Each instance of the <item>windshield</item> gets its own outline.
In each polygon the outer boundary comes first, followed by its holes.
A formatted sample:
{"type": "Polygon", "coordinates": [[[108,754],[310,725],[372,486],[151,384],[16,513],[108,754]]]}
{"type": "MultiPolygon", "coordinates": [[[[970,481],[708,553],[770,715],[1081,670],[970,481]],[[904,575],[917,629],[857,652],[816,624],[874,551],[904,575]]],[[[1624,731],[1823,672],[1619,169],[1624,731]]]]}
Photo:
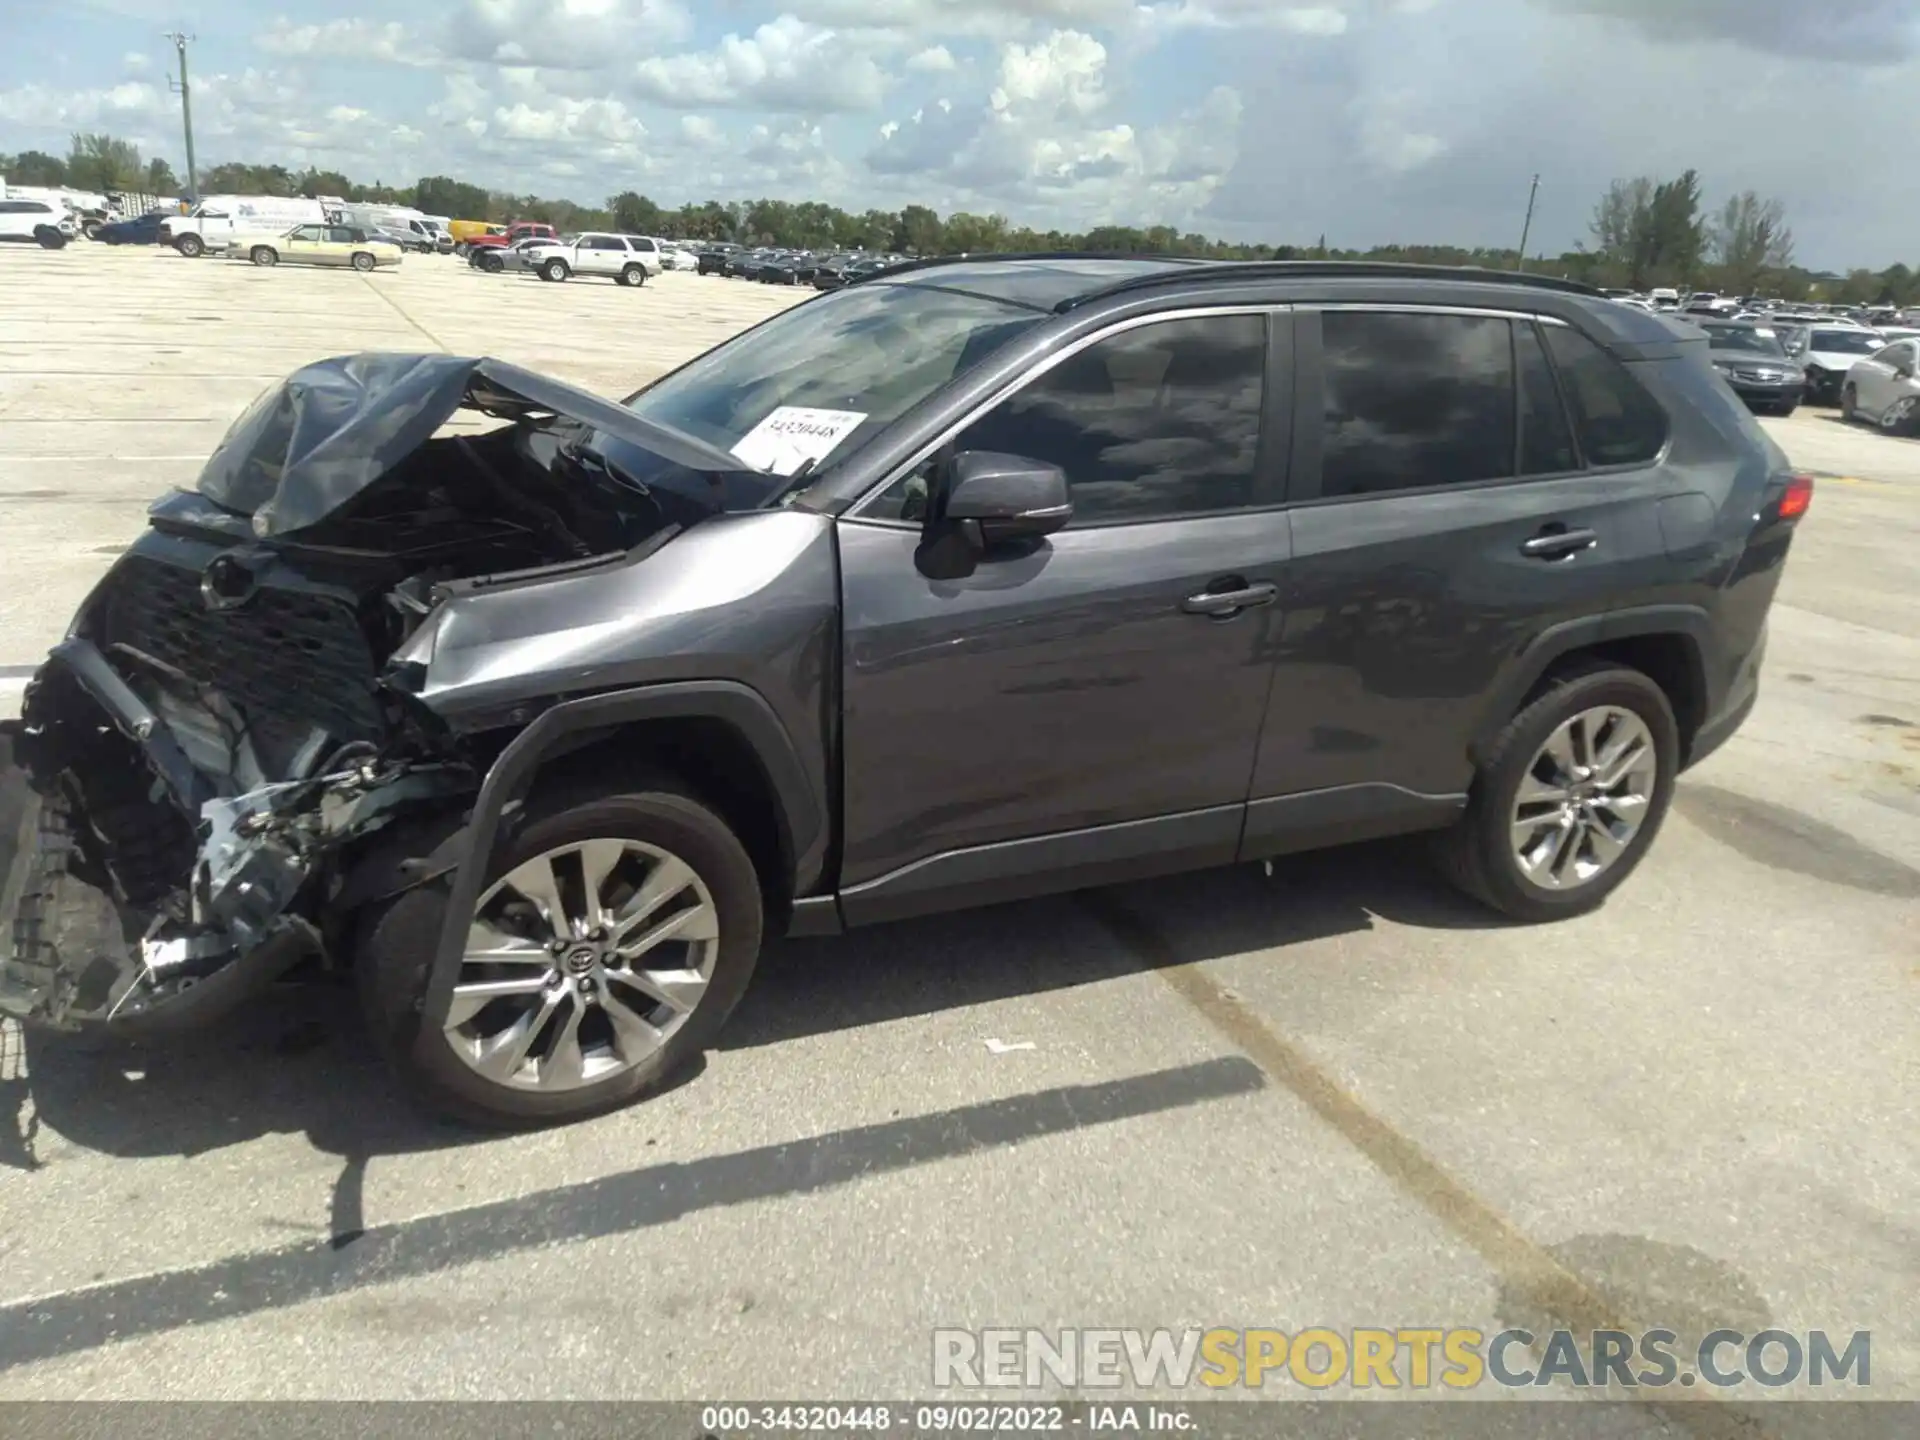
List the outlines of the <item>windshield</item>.
{"type": "Polygon", "coordinates": [[[1713,327],[1708,330],[1711,349],[1748,352],[1783,358],[1784,352],[1775,337],[1744,327],[1713,327]]]}
{"type": "Polygon", "coordinates": [[[625,402],[643,417],[737,454],[757,467],[788,475],[808,458],[843,457],[916,404],[1044,318],[1037,312],[978,295],[915,286],[883,284],[850,289],[805,302],[709,352],[625,402]]]}
{"type": "Polygon", "coordinates": [[[1865,355],[1875,353],[1884,343],[1876,333],[1867,331],[1821,329],[1812,332],[1810,348],[1816,351],[1865,355]]]}

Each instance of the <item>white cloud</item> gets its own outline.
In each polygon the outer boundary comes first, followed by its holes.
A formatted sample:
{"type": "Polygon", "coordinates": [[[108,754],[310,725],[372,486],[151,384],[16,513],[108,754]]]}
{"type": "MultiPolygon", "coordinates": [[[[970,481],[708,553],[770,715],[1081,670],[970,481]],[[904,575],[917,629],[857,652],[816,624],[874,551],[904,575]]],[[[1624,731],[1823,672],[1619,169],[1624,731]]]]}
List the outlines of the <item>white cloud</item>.
{"type": "Polygon", "coordinates": [[[905,68],[910,71],[929,73],[948,73],[957,70],[957,62],[945,45],[934,45],[912,55],[905,63],[905,68]]]}
{"type": "Polygon", "coordinates": [[[729,34],[712,50],[646,58],[634,67],[634,88],[641,97],[660,104],[683,107],[732,107],[811,114],[870,109],[882,101],[889,81],[871,55],[851,46],[837,32],[784,14],[747,35],[729,34]]]}
{"type": "Polygon", "coordinates": [[[995,112],[1067,112],[1084,118],[1105,104],[1104,84],[1107,50],[1099,41],[1079,31],[1059,31],[1030,47],[1009,43],[1003,52],[999,83],[990,96],[990,103],[995,112]]]}
{"type": "Polygon", "coordinates": [[[726,138],[719,125],[709,116],[689,114],[680,117],[679,126],[681,138],[689,145],[697,149],[716,149],[725,144],[726,138]]]}
{"type": "Polygon", "coordinates": [[[682,41],[694,30],[691,15],[682,0],[456,0],[439,32],[439,48],[452,57],[511,65],[536,65],[554,71],[594,72],[619,68],[639,56],[682,41]]]}
{"type": "Polygon", "coordinates": [[[366,61],[371,60],[404,65],[424,65],[433,63],[434,55],[421,39],[413,36],[401,22],[379,22],[356,18],[341,18],[321,24],[294,25],[284,16],[276,18],[270,27],[253,38],[258,49],[283,57],[366,61]]]}

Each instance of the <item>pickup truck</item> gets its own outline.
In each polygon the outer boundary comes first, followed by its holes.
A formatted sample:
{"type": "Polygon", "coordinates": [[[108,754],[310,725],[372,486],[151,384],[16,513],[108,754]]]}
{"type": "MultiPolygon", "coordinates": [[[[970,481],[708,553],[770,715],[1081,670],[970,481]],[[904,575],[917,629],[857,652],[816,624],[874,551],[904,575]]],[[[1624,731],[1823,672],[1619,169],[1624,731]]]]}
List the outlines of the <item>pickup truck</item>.
{"type": "Polygon", "coordinates": [[[472,236],[464,242],[470,257],[473,252],[493,248],[503,248],[523,239],[538,237],[558,240],[557,233],[551,225],[538,222],[513,222],[502,229],[491,230],[487,233],[472,236]]]}
{"type": "Polygon", "coordinates": [[[586,233],[569,240],[524,247],[527,267],[548,281],[561,282],[575,275],[611,278],[621,284],[636,287],[644,284],[649,275],[659,275],[665,267],[658,243],[651,238],[607,233],[586,233]]]}

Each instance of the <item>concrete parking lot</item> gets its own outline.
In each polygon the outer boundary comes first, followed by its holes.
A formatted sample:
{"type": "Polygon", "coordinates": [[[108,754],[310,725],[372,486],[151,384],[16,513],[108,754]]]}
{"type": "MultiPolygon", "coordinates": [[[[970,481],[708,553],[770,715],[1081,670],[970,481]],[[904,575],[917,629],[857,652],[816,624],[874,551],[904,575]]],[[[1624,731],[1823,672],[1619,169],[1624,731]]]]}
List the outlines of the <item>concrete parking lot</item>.
{"type": "MultiPolygon", "coordinates": [[[[1920,449],[1809,411],[1767,426],[1798,464],[1823,476],[1775,607],[1763,700],[1739,736],[1686,779],[1653,857],[1600,914],[1546,929],[1502,926],[1440,886],[1410,844],[1390,844],[930,920],[775,948],[733,1026],[699,1073],[649,1104],[565,1131],[491,1139],[426,1122],[400,1104],[340,996],[290,991],[188,1051],[93,1062],[10,1032],[0,1035],[0,1398],[843,1398],[927,1395],[933,1326],[1535,1326],[1872,1331],[1872,1396],[1920,1399],[1920,1149],[1912,1143],[1920,1061],[1920,605],[1920,449]]],[[[448,258],[411,258],[394,274],[302,272],[80,246],[0,252],[0,711],[161,488],[188,481],[234,415],[266,384],[309,358],[367,348],[491,353],[617,395],[797,297],[768,287],[670,273],[640,289],[483,276],[448,258]]]]}

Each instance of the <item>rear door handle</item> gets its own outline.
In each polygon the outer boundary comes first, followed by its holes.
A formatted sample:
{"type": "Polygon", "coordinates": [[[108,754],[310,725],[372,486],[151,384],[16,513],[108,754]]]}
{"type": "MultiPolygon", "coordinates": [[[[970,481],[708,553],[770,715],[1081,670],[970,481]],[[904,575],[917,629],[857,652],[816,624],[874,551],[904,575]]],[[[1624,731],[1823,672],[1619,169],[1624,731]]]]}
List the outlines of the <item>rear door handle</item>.
{"type": "Polygon", "coordinates": [[[1598,540],[1597,532],[1590,529],[1569,530],[1558,529],[1541,533],[1526,541],[1520,547],[1520,552],[1526,557],[1540,559],[1556,559],[1565,558],[1595,546],[1598,540]]]}
{"type": "Polygon", "coordinates": [[[1181,604],[1182,610],[1190,614],[1226,618],[1242,610],[1272,604],[1277,597],[1277,585],[1266,582],[1261,582],[1235,589],[1203,593],[1187,597],[1181,604]]]}

